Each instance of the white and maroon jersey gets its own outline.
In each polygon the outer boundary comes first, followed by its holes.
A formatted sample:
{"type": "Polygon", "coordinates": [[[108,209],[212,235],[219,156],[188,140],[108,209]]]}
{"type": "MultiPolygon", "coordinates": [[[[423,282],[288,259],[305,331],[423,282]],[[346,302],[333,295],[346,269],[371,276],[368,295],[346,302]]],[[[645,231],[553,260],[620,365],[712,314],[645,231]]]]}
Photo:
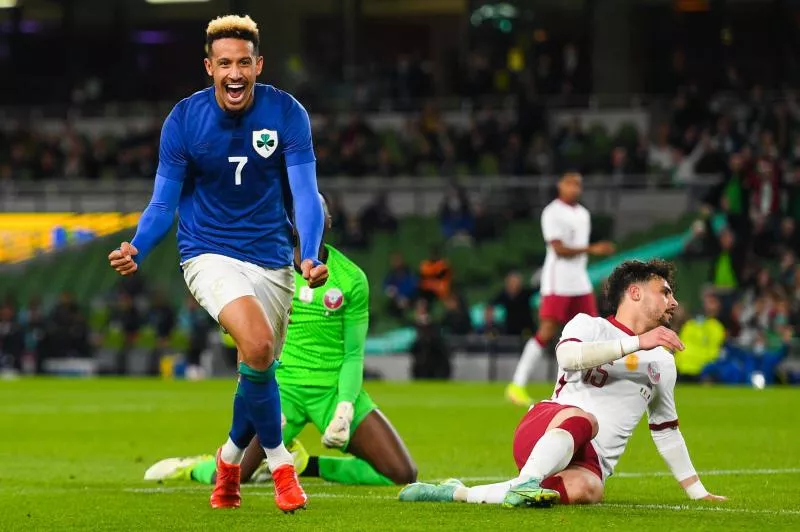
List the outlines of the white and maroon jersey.
{"type": "Polygon", "coordinates": [[[591,228],[590,212],[580,204],[571,205],[557,199],[547,205],[541,214],[541,226],[544,239],[547,244],[545,263],[542,272],[540,293],[544,295],[578,296],[592,293],[592,287],[586,270],[588,257],[586,253],[567,257],[558,257],[551,243],[557,240],[569,248],[586,248],[589,244],[591,228]]]}
{"type": "MultiPolygon", "coordinates": [[[[624,451],[629,438],[646,411],[651,431],[678,427],[678,421],[674,398],[674,388],[677,374],[674,358],[666,349],[659,347],[654,349],[637,351],[611,363],[581,371],[569,371],[559,368],[558,378],[551,401],[561,404],[579,407],[597,418],[599,426],[598,434],[591,442],[600,460],[604,480],[610,476],[624,451]]],[[[599,318],[579,313],[564,328],[560,342],[578,341],[585,342],[607,341],[632,336],[633,332],[613,318],[599,318]]]]}

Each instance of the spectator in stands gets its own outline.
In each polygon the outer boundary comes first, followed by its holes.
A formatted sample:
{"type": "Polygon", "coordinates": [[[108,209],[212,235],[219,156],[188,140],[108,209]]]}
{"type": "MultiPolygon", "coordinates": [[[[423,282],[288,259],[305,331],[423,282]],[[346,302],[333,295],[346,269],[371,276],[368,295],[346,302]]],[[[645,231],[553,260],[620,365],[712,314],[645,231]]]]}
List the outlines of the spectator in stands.
{"type": "Polygon", "coordinates": [[[696,222],[693,229],[694,237],[687,247],[689,255],[710,259],[709,280],[717,293],[725,299],[724,304],[725,308],[729,308],[735,295],[735,291],[742,286],[745,281],[745,272],[747,257],[747,250],[746,243],[737,239],[730,227],[724,227],[717,236],[712,226],[710,213],[705,212],[705,220],[696,222]]]}
{"type": "Polygon", "coordinates": [[[420,265],[419,293],[420,297],[431,303],[437,300],[442,300],[450,293],[453,273],[449,262],[442,254],[441,247],[436,245],[431,248],[430,257],[423,260],[420,265]]]}
{"type": "Polygon", "coordinates": [[[800,250],[800,248],[788,248],[783,250],[780,263],[779,264],[778,280],[780,285],[784,288],[787,294],[791,295],[794,283],[795,276],[798,266],[796,253],[794,249],[800,250]]]}
{"type": "Polygon", "coordinates": [[[521,175],[525,173],[525,155],[523,152],[521,136],[517,132],[513,132],[508,135],[506,144],[502,149],[499,160],[499,172],[503,175],[521,175]]]}
{"type": "Polygon", "coordinates": [[[44,343],[47,347],[43,358],[58,357],[86,357],[92,354],[89,338],[89,331],[86,318],[82,310],[75,300],[74,295],[68,292],[64,292],[59,297],[59,301],[51,311],[48,322],[48,329],[46,333],[46,339],[44,343]]]}
{"type": "Polygon", "coordinates": [[[479,244],[496,239],[499,233],[498,223],[495,217],[487,211],[484,201],[478,201],[473,204],[474,224],[472,235],[475,243],[479,244]]]}
{"type": "Polygon", "coordinates": [[[609,175],[613,183],[620,184],[624,183],[623,177],[632,173],[632,165],[628,155],[627,147],[623,146],[616,146],[612,151],[609,158],[609,165],[604,169],[609,175]]]}
{"type": "Polygon", "coordinates": [[[675,353],[675,361],[680,379],[690,381],[698,381],[705,367],[719,358],[726,336],[725,328],[719,319],[721,304],[719,298],[711,292],[706,292],[703,297],[703,313],[687,321],[680,329],[679,337],[685,346],[683,351],[675,353]]]}
{"type": "Polygon", "coordinates": [[[351,250],[356,249],[364,249],[368,247],[369,243],[368,235],[363,231],[361,223],[356,215],[348,215],[346,219],[346,224],[343,230],[341,242],[343,248],[351,250]]]}
{"type": "Polygon", "coordinates": [[[549,175],[554,173],[555,167],[554,159],[549,144],[543,135],[539,134],[532,137],[525,155],[524,163],[525,167],[525,172],[535,175],[549,175]]]}
{"type": "Polygon", "coordinates": [[[773,237],[777,231],[779,222],[782,185],[779,166],[773,158],[762,157],[757,162],[747,178],[747,185],[751,191],[749,208],[751,215],[763,229],[762,235],[757,234],[756,239],[760,236],[767,238],[773,237]]]}
{"type": "Polygon", "coordinates": [[[414,379],[449,379],[451,372],[450,354],[449,349],[442,335],[440,326],[433,322],[427,300],[419,299],[416,304],[415,315],[416,337],[410,349],[413,358],[412,373],[414,379]]]}
{"type": "Polygon", "coordinates": [[[784,215],[794,221],[796,227],[800,222],[800,135],[796,135],[796,140],[797,144],[796,151],[793,155],[793,164],[794,168],[787,174],[784,186],[785,200],[785,206],[784,215]]]}
{"type": "Polygon", "coordinates": [[[193,296],[189,295],[185,298],[185,303],[179,315],[178,322],[180,328],[184,330],[189,339],[189,344],[186,358],[187,364],[187,378],[194,380],[202,379],[206,374],[201,364],[201,356],[208,348],[208,340],[210,332],[217,326],[209,315],[196,301],[193,296]]]}
{"type": "Polygon", "coordinates": [[[535,332],[534,322],[531,307],[531,299],[534,291],[530,288],[523,286],[522,276],[517,272],[511,272],[506,276],[503,290],[492,300],[492,305],[503,307],[505,311],[505,322],[502,333],[509,335],[531,337],[535,332]]]}
{"type": "Polygon", "coordinates": [[[319,176],[334,176],[341,173],[338,156],[332,145],[326,142],[325,143],[324,136],[323,139],[315,145],[315,152],[317,161],[317,172],[319,176]]]}
{"type": "Polygon", "coordinates": [[[340,171],[345,175],[353,177],[363,177],[370,171],[370,162],[365,137],[358,135],[353,141],[342,145],[340,149],[340,171]]]}
{"type": "Polygon", "coordinates": [[[740,137],[736,132],[731,130],[729,117],[723,114],[718,117],[715,130],[712,137],[712,141],[718,151],[729,157],[737,152],[742,142],[740,137]]]}
{"type": "Polygon", "coordinates": [[[117,298],[110,310],[109,327],[121,332],[122,336],[122,344],[117,354],[117,366],[116,371],[121,375],[124,371],[126,358],[138,339],[144,320],[137,307],[133,298],[126,291],[120,290],[117,298]]]}
{"type": "Polygon", "coordinates": [[[418,285],[418,278],[411,270],[402,254],[398,253],[393,253],[390,260],[390,269],[384,280],[384,292],[388,298],[388,306],[390,314],[398,318],[403,318],[412,308],[417,295],[418,285]]]}
{"type": "Polygon", "coordinates": [[[373,231],[380,231],[394,233],[397,229],[398,224],[397,219],[393,214],[387,200],[387,194],[384,192],[379,192],[375,198],[362,212],[359,220],[361,227],[369,240],[373,231]]]}
{"type": "Polygon", "coordinates": [[[135,300],[126,292],[120,291],[116,303],[111,307],[110,326],[123,332],[127,344],[132,345],[136,340],[144,321],[135,303],[135,300]]]}
{"type": "Polygon", "coordinates": [[[502,329],[499,323],[497,322],[495,308],[490,303],[484,306],[483,315],[483,323],[477,324],[475,327],[476,332],[485,336],[492,337],[498,336],[502,333],[502,329]]]}
{"type": "Polygon", "coordinates": [[[665,123],[658,125],[656,136],[654,140],[649,146],[647,154],[647,168],[649,172],[665,175],[670,175],[675,167],[675,162],[673,154],[673,149],[669,142],[669,125],[665,123]]]}
{"type": "Polygon", "coordinates": [[[767,269],[762,268],[757,275],[755,286],[747,290],[740,301],[735,305],[732,314],[732,324],[722,358],[704,370],[703,377],[720,382],[735,384],[756,383],[761,380],[767,384],[774,382],[776,367],[788,352],[794,332],[790,319],[791,304],[771,278],[767,269]]]}
{"type": "Polygon", "coordinates": [[[40,351],[41,345],[44,340],[47,323],[46,315],[40,300],[38,297],[31,297],[25,309],[21,312],[20,319],[21,324],[25,333],[25,352],[30,354],[37,362],[41,357],[40,351]]]}
{"type": "Polygon", "coordinates": [[[728,224],[736,235],[743,240],[747,240],[751,232],[750,209],[750,202],[746,168],[744,158],[741,153],[733,153],[729,158],[722,182],[711,190],[706,200],[713,209],[722,211],[726,216],[728,224]]]}
{"type": "Polygon", "coordinates": [[[466,303],[462,297],[455,293],[450,293],[444,300],[445,313],[442,322],[442,329],[446,334],[463,336],[472,332],[472,321],[466,303]]]}
{"type": "Polygon", "coordinates": [[[123,277],[117,282],[117,292],[128,294],[131,298],[136,299],[145,294],[145,281],[143,276],[132,275],[123,277]]]}
{"type": "Polygon", "coordinates": [[[780,255],[786,252],[790,252],[796,250],[800,250],[800,232],[797,231],[795,219],[789,217],[784,217],[781,222],[777,242],[776,255],[780,255]]]}
{"type": "Polygon", "coordinates": [[[169,348],[172,332],[175,326],[176,318],[175,313],[164,294],[158,290],[152,297],[150,306],[148,310],[148,316],[150,323],[155,330],[156,338],[156,351],[158,355],[162,355],[166,353],[169,348]]]}
{"type": "Polygon", "coordinates": [[[0,373],[7,371],[19,371],[21,368],[21,360],[25,344],[25,336],[24,331],[19,321],[16,306],[12,300],[8,299],[0,306],[0,373]]]}
{"type": "Polygon", "coordinates": [[[567,167],[573,165],[582,158],[585,151],[587,140],[586,136],[582,129],[580,118],[575,116],[563,126],[559,132],[555,141],[556,150],[559,161],[559,167],[567,167]]]}
{"type": "Polygon", "coordinates": [[[472,214],[469,200],[464,189],[456,186],[449,187],[440,205],[439,212],[439,219],[443,236],[448,241],[453,239],[470,242],[472,232],[474,229],[474,219],[472,214]]]}
{"type": "Polygon", "coordinates": [[[800,331],[800,263],[794,267],[794,275],[791,283],[788,283],[787,288],[790,310],[790,323],[795,331],[800,331]]]}

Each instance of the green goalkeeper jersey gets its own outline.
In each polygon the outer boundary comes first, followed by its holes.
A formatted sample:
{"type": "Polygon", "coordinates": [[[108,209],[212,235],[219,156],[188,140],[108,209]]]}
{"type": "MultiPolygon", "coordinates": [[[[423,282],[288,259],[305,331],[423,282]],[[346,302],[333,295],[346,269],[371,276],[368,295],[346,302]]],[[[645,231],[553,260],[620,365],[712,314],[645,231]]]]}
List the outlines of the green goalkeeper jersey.
{"type": "Polygon", "coordinates": [[[326,244],[329,278],[324,286],[311,289],[299,273],[295,273],[296,287],[292,303],[292,310],[285,343],[281,353],[277,376],[281,384],[308,386],[338,387],[338,400],[354,402],[362,387],[363,377],[364,349],[369,321],[369,288],[367,278],[363,271],[343,254],[331,246],[326,244]]]}

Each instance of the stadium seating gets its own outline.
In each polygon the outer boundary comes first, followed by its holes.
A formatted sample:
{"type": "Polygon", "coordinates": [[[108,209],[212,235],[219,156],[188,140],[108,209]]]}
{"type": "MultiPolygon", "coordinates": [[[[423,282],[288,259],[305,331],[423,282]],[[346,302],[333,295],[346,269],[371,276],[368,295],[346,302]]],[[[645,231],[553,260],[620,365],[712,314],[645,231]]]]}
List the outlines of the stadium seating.
{"type": "MultiPolygon", "coordinates": [[[[54,301],[58,294],[64,291],[71,291],[80,303],[91,308],[89,317],[93,330],[104,330],[108,320],[107,306],[101,303],[119,281],[117,274],[107,266],[106,255],[121,239],[131,237],[128,230],[27,261],[23,270],[0,276],[0,293],[13,294],[21,303],[33,296],[39,296],[47,303],[54,301]]],[[[454,285],[474,308],[473,316],[480,314],[481,304],[493,298],[502,288],[504,276],[510,270],[517,269],[528,275],[541,265],[545,251],[539,224],[533,220],[509,222],[498,239],[472,247],[454,245],[445,247],[445,254],[454,268],[454,285]]],[[[394,252],[401,252],[413,269],[426,257],[432,246],[442,242],[438,221],[434,218],[410,217],[401,220],[396,234],[376,234],[369,249],[348,251],[349,256],[363,267],[370,280],[370,303],[373,315],[372,334],[386,333],[407,325],[387,314],[382,282],[389,269],[389,257],[394,252]]],[[[186,296],[186,289],[179,271],[174,230],[151,255],[141,273],[145,277],[147,286],[164,292],[177,308],[186,296]]],[[[707,276],[708,266],[704,261],[680,262],[678,282],[684,306],[697,309],[701,287],[707,276]]],[[[646,231],[632,234],[617,243],[620,251],[637,248],[667,237],[683,234],[693,219],[691,214],[673,222],[659,224],[646,231]]],[[[117,348],[123,340],[120,331],[109,330],[103,337],[102,345],[117,348]]],[[[155,340],[152,330],[146,327],[138,337],[137,346],[151,348],[155,340]]],[[[598,216],[594,225],[604,236],[612,231],[610,219],[598,216]]],[[[172,342],[175,349],[185,344],[186,339],[177,332],[172,342]]],[[[338,238],[334,232],[329,239],[335,244],[338,238]]]]}

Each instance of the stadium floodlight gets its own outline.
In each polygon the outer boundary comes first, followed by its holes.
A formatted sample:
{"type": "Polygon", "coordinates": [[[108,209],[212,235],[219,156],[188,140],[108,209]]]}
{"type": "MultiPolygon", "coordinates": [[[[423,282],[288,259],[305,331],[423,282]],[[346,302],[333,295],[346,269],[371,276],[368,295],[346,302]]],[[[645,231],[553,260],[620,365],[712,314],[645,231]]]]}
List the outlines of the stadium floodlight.
{"type": "Polygon", "coordinates": [[[147,3],[152,4],[168,4],[189,3],[197,3],[208,2],[211,0],[146,0],[147,3]]]}
{"type": "Polygon", "coordinates": [[[0,9],[8,8],[12,8],[17,6],[17,0],[0,0],[0,9]]]}

